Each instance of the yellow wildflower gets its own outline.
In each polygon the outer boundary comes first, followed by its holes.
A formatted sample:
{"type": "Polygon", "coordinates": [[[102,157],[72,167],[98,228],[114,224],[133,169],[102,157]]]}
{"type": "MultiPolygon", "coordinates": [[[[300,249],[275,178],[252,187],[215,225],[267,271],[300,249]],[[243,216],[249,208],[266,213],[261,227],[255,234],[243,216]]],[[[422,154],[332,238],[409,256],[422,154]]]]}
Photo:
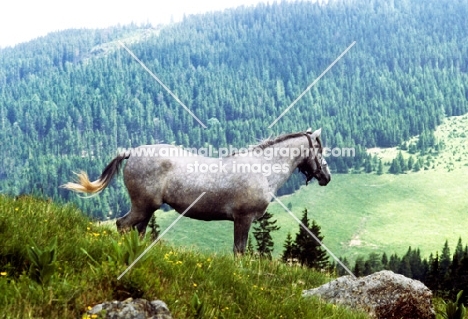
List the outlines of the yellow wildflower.
{"type": "Polygon", "coordinates": [[[192,284],[194,285],[192,286],[197,287],[197,284],[195,283],[192,284]]]}
{"type": "Polygon", "coordinates": [[[2,276],[6,276],[7,274],[7,272],[0,272],[1,277],[2,276]]]}

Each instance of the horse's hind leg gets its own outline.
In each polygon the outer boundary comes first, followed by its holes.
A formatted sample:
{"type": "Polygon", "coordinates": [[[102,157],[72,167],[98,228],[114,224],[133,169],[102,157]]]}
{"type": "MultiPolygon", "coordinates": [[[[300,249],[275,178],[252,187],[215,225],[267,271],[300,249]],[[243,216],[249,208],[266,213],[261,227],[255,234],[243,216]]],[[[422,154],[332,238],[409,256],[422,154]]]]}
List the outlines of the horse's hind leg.
{"type": "Polygon", "coordinates": [[[117,228],[119,232],[122,232],[132,228],[136,227],[140,234],[144,234],[147,226],[153,214],[158,208],[150,207],[139,208],[139,207],[132,205],[131,210],[127,214],[120,218],[116,222],[117,228]]]}
{"type": "Polygon", "coordinates": [[[154,213],[157,209],[153,209],[151,213],[147,214],[147,218],[141,222],[135,225],[136,228],[140,234],[141,235],[145,235],[147,227],[147,224],[148,226],[150,220],[154,213]]]}

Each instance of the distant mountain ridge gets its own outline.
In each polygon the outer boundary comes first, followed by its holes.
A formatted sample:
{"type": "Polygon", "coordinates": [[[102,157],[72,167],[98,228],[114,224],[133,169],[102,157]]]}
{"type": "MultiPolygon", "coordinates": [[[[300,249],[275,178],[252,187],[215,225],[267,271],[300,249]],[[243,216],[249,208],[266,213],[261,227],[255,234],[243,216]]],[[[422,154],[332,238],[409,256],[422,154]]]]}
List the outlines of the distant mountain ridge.
{"type": "MultiPolygon", "coordinates": [[[[368,156],[364,147],[394,146],[426,130],[433,131],[445,116],[459,115],[467,113],[468,27],[466,2],[461,0],[443,1],[390,0],[369,2],[358,0],[330,2],[326,5],[303,2],[265,4],[188,17],[182,22],[155,31],[152,26],[128,26],[97,30],[70,30],[54,33],[27,43],[0,50],[0,138],[4,155],[0,159],[0,191],[15,194],[34,192],[77,202],[86,213],[98,217],[119,215],[129,209],[121,178],[97,199],[86,201],[77,199],[57,188],[72,177],[72,171],[85,170],[94,178],[120,147],[129,147],[161,141],[193,147],[234,145],[246,146],[271,135],[321,127],[325,144],[332,147],[356,147],[356,158],[330,158],[330,165],[335,172],[345,172],[352,168],[360,169],[368,156]],[[123,50],[114,46],[118,41],[133,38],[145,39],[126,44],[209,128],[204,129],[123,50]],[[353,41],[358,41],[354,48],[298,103],[270,130],[266,127],[353,41]]],[[[282,192],[291,192],[303,183],[301,176],[295,175],[282,192]]]]}

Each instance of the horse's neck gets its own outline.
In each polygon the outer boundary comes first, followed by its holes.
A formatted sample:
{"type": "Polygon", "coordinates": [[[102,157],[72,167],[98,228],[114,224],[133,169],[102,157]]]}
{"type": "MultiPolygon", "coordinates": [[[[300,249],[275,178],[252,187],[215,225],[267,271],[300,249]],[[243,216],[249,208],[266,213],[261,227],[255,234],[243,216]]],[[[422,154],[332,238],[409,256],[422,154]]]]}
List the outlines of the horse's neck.
{"type": "Polygon", "coordinates": [[[271,165],[279,164],[281,169],[279,173],[273,171],[273,167],[271,167],[271,174],[267,177],[270,190],[274,193],[289,179],[291,175],[296,169],[300,163],[304,160],[304,156],[307,156],[307,151],[309,148],[307,137],[300,137],[292,138],[270,146],[273,150],[273,159],[270,161],[271,165]],[[288,156],[280,156],[282,155],[281,151],[286,149],[288,150],[288,156]]]}

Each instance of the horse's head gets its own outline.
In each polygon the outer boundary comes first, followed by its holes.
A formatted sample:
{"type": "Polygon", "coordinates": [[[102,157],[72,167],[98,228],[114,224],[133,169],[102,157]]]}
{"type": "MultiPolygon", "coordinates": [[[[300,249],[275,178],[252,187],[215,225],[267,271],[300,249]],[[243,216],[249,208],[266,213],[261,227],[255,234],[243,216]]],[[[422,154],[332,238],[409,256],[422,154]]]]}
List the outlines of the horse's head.
{"type": "Polygon", "coordinates": [[[320,140],[321,128],[313,132],[309,129],[304,133],[307,138],[309,142],[309,154],[304,160],[298,167],[301,172],[306,176],[306,184],[313,178],[317,179],[320,186],[326,186],[330,182],[331,178],[331,174],[326,161],[323,156],[323,150],[322,145],[320,140]]]}

